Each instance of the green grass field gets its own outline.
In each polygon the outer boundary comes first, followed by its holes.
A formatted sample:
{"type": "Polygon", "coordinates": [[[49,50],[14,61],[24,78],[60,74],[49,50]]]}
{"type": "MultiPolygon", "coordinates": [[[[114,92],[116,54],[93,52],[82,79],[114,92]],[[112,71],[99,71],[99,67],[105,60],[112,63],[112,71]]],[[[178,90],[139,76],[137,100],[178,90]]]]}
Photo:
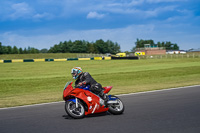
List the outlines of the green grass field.
{"type": "Polygon", "coordinates": [[[62,100],[63,87],[67,81],[73,81],[71,76],[70,71],[72,67],[78,66],[82,67],[83,71],[87,71],[100,83],[104,86],[114,86],[110,94],[120,94],[129,93],[152,90],[176,87],[193,85],[200,84],[200,58],[191,58],[189,59],[185,58],[183,59],[157,59],[135,60],[122,60],[84,61],[76,61],[54,62],[42,62],[20,63],[0,63],[0,107],[7,107],[23,105],[40,103],[58,101],[62,100]]]}

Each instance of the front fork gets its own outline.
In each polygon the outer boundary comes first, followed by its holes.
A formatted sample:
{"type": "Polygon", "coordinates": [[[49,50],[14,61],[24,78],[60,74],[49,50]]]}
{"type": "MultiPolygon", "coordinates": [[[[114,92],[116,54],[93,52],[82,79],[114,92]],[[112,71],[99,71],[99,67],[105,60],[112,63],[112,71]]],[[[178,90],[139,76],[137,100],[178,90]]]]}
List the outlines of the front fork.
{"type": "Polygon", "coordinates": [[[75,107],[78,108],[78,99],[76,98],[75,97],[76,105],[75,107]]]}
{"type": "Polygon", "coordinates": [[[78,108],[78,102],[79,102],[78,98],[74,97],[76,98],[69,99],[66,101],[71,101],[75,103],[75,108],[78,108]]]}

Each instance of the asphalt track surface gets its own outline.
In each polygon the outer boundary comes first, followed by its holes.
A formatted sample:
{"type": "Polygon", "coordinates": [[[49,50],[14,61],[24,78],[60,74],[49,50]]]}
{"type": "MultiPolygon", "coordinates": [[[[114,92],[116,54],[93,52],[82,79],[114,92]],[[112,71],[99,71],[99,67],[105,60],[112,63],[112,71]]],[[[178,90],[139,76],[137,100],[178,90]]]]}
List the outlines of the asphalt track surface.
{"type": "Polygon", "coordinates": [[[67,133],[134,133],[200,133],[200,86],[194,86],[192,87],[187,87],[176,89],[160,91],[119,96],[123,101],[125,105],[125,110],[124,114],[120,115],[113,115],[106,113],[95,115],[88,116],[83,119],[76,120],[71,118],[65,113],[64,108],[64,102],[40,105],[34,106],[30,106],[15,108],[4,109],[0,109],[0,133],[67,133]]]}

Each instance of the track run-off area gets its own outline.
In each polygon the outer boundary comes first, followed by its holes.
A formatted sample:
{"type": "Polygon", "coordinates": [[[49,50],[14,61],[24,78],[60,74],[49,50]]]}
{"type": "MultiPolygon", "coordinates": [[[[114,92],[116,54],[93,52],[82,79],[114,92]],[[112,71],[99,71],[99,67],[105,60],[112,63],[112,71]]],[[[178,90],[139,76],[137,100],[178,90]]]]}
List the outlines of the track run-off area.
{"type": "Polygon", "coordinates": [[[109,132],[120,133],[124,132],[133,133],[200,133],[200,85],[193,86],[176,88],[138,93],[123,95],[119,95],[125,105],[125,109],[124,114],[120,115],[112,115],[108,113],[96,114],[87,116],[83,119],[73,119],[69,117],[66,113],[64,109],[64,102],[60,102],[34,105],[18,107],[8,108],[0,108],[0,132],[3,133],[28,133],[26,132],[33,133],[45,133],[43,132],[54,133],[56,132],[61,133],[67,132],[74,133],[81,132],[90,133],[94,132],[99,133],[111,133],[109,132]]]}

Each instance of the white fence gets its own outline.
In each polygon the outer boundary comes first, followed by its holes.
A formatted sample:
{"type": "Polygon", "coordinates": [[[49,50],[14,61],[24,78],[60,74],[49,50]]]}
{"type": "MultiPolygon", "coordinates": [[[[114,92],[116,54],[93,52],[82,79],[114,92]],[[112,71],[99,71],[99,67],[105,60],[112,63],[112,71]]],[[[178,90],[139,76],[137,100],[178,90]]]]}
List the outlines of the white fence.
{"type": "Polygon", "coordinates": [[[182,58],[200,58],[200,53],[191,53],[189,54],[173,54],[159,55],[143,55],[139,56],[141,60],[142,59],[167,59],[182,58]]]}

